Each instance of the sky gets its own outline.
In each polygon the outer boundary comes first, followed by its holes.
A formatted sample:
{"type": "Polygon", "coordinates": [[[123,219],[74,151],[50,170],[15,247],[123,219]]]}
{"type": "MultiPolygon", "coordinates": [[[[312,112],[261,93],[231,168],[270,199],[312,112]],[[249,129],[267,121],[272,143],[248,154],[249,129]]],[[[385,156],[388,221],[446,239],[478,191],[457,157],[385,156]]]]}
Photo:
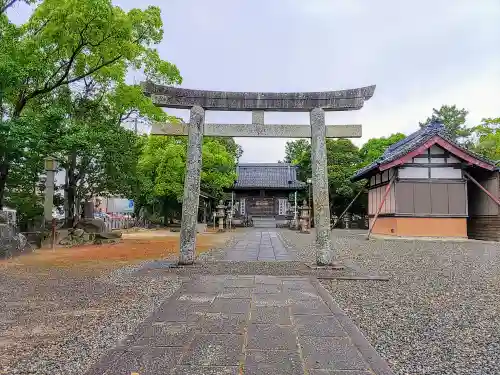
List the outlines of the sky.
{"type": "MultiPolygon", "coordinates": [[[[411,1],[389,0],[170,0],[114,0],[115,4],[127,9],[156,5],[161,8],[165,34],[158,50],[162,58],[176,64],[183,78],[182,87],[196,89],[238,91],[317,91],[347,89],[376,84],[375,94],[360,111],[326,113],[327,124],[363,124],[363,137],[352,141],[359,146],[372,137],[387,136],[396,132],[410,133],[418,128],[418,124],[443,104],[454,105],[469,110],[468,125],[473,126],[483,118],[500,116],[500,0],[429,0],[411,1]]],[[[274,162],[283,159],[286,139],[236,138],[244,152],[240,162],[274,162]]],[[[251,112],[206,112],[206,122],[251,123],[251,112]]],[[[265,123],[286,123],[309,124],[309,113],[266,113],[265,123]]],[[[168,110],[168,114],[189,118],[188,111],[168,110]]]]}

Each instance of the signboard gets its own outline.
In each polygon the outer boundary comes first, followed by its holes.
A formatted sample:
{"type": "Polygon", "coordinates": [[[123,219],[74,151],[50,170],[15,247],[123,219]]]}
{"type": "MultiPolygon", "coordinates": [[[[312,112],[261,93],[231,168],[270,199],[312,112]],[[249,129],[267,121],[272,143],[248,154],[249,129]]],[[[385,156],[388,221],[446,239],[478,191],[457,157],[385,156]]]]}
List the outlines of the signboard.
{"type": "Polygon", "coordinates": [[[107,202],[107,206],[106,211],[109,213],[130,213],[134,212],[134,202],[135,201],[124,198],[109,198],[107,202]]]}

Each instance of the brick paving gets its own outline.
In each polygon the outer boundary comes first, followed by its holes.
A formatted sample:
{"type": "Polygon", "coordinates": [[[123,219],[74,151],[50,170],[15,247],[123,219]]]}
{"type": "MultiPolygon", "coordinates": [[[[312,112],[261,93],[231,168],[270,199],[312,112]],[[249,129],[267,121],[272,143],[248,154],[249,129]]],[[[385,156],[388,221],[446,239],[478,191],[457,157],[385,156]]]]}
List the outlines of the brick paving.
{"type": "MultiPolygon", "coordinates": [[[[306,277],[247,275],[195,275],[185,281],[176,293],[141,324],[137,328],[135,332],[120,343],[89,370],[86,375],[128,375],[135,373],[142,375],[164,374],[181,375],[185,374],[196,375],[234,374],[257,375],[291,375],[298,374],[321,375],[388,375],[392,373],[385,362],[374,350],[351,321],[317,280],[306,277]]],[[[227,260],[258,260],[276,261],[291,255],[287,252],[274,231],[249,231],[227,254],[227,260]]]]}

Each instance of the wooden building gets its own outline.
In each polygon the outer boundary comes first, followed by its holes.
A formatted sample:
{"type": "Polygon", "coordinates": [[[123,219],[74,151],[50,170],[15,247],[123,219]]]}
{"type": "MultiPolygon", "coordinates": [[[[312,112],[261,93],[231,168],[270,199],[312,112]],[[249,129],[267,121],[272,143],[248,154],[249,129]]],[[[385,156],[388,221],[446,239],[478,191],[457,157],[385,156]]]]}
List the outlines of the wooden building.
{"type": "Polygon", "coordinates": [[[380,205],[382,204],[379,215],[372,230],[375,234],[396,236],[449,237],[469,238],[500,241],[500,209],[499,205],[500,187],[499,169],[494,163],[458,145],[447,136],[443,125],[439,123],[433,123],[388,148],[380,159],[355,173],[352,181],[368,179],[369,203],[368,213],[371,227],[380,205]],[[480,188],[476,183],[477,181],[484,189],[480,188]]]}
{"type": "Polygon", "coordinates": [[[233,187],[229,191],[231,197],[227,199],[234,201],[234,222],[259,227],[273,227],[285,225],[293,214],[292,210],[293,204],[293,196],[296,191],[307,188],[307,184],[297,180],[297,167],[286,163],[274,163],[272,164],[239,164],[237,167],[237,179],[233,187]]]}

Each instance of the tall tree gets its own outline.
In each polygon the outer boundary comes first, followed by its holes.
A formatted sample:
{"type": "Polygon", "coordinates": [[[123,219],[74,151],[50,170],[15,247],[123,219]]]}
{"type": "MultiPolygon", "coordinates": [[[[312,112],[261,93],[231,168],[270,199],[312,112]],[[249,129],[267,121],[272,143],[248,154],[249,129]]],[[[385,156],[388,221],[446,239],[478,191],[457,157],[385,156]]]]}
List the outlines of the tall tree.
{"type": "Polygon", "coordinates": [[[138,138],[133,132],[122,127],[122,122],[135,115],[151,120],[161,121],[167,118],[165,113],[144,96],[139,86],[129,86],[121,83],[110,88],[90,78],[85,78],[79,90],[60,90],[59,100],[66,104],[67,118],[64,125],[60,129],[60,135],[54,143],[54,153],[58,155],[66,176],[65,190],[66,194],[66,226],[72,226],[78,213],[79,202],[97,195],[118,195],[131,196],[133,188],[136,184],[135,171],[139,155],[138,138]]]}
{"type": "MultiPolygon", "coordinates": [[[[187,143],[187,137],[159,136],[148,136],[145,142],[138,166],[140,188],[136,199],[139,206],[147,207],[149,212],[159,214],[165,218],[178,209],[182,201],[184,184],[187,143]]],[[[222,141],[218,138],[205,137],[203,144],[201,183],[202,190],[217,197],[221,195],[223,189],[232,185],[236,177],[235,171],[238,148],[233,148],[231,142],[222,141]]]]}
{"type": "Polygon", "coordinates": [[[455,141],[467,145],[468,139],[472,132],[472,129],[466,127],[466,117],[469,112],[465,109],[458,109],[455,104],[452,106],[444,105],[438,110],[435,107],[431,116],[427,118],[424,122],[420,122],[419,124],[421,128],[426,126],[432,122],[438,121],[443,123],[450,137],[455,141]]]}
{"type": "MultiPolygon", "coordinates": [[[[330,204],[333,212],[339,211],[346,206],[359,189],[359,184],[352,183],[350,179],[359,165],[361,160],[358,148],[349,140],[345,139],[328,139],[326,143],[327,153],[328,176],[330,199],[330,204]]],[[[298,180],[305,181],[312,176],[310,141],[301,138],[300,140],[288,141],[285,147],[285,162],[290,162],[298,166],[298,180]]]]}
{"type": "MultiPolygon", "coordinates": [[[[330,199],[330,205],[334,213],[339,214],[345,208],[360,189],[359,183],[353,183],[349,180],[354,174],[360,163],[360,158],[359,149],[348,139],[328,139],[326,144],[327,150],[328,176],[330,199]]],[[[358,209],[356,205],[353,209],[358,209]]]]}
{"type": "Polygon", "coordinates": [[[303,157],[305,153],[310,152],[310,141],[306,139],[300,139],[292,141],[288,141],[285,146],[285,160],[284,158],[285,163],[291,163],[295,164],[299,162],[303,157]]]}
{"type": "Polygon", "coordinates": [[[361,167],[369,164],[381,157],[388,147],[405,138],[406,136],[401,133],[396,133],[389,136],[390,137],[371,138],[363,145],[359,151],[361,160],[361,167]]]}
{"type": "Polygon", "coordinates": [[[149,7],[144,10],[134,9],[127,12],[116,6],[112,6],[111,0],[44,0],[35,10],[26,24],[18,27],[10,23],[2,23],[0,46],[0,105],[2,116],[2,137],[5,141],[0,144],[0,208],[2,205],[7,181],[12,164],[20,157],[22,140],[16,138],[17,130],[25,111],[41,97],[50,95],[56,90],[65,86],[73,87],[89,77],[103,84],[123,84],[128,68],[143,69],[147,78],[158,83],[181,83],[181,78],[175,65],[160,59],[157,51],[152,46],[161,42],[163,34],[161,16],[159,7],[149,7]]]}
{"type": "Polygon", "coordinates": [[[495,162],[500,163],[500,118],[488,118],[482,120],[482,124],[473,128],[474,143],[473,150],[495,162]]]}

